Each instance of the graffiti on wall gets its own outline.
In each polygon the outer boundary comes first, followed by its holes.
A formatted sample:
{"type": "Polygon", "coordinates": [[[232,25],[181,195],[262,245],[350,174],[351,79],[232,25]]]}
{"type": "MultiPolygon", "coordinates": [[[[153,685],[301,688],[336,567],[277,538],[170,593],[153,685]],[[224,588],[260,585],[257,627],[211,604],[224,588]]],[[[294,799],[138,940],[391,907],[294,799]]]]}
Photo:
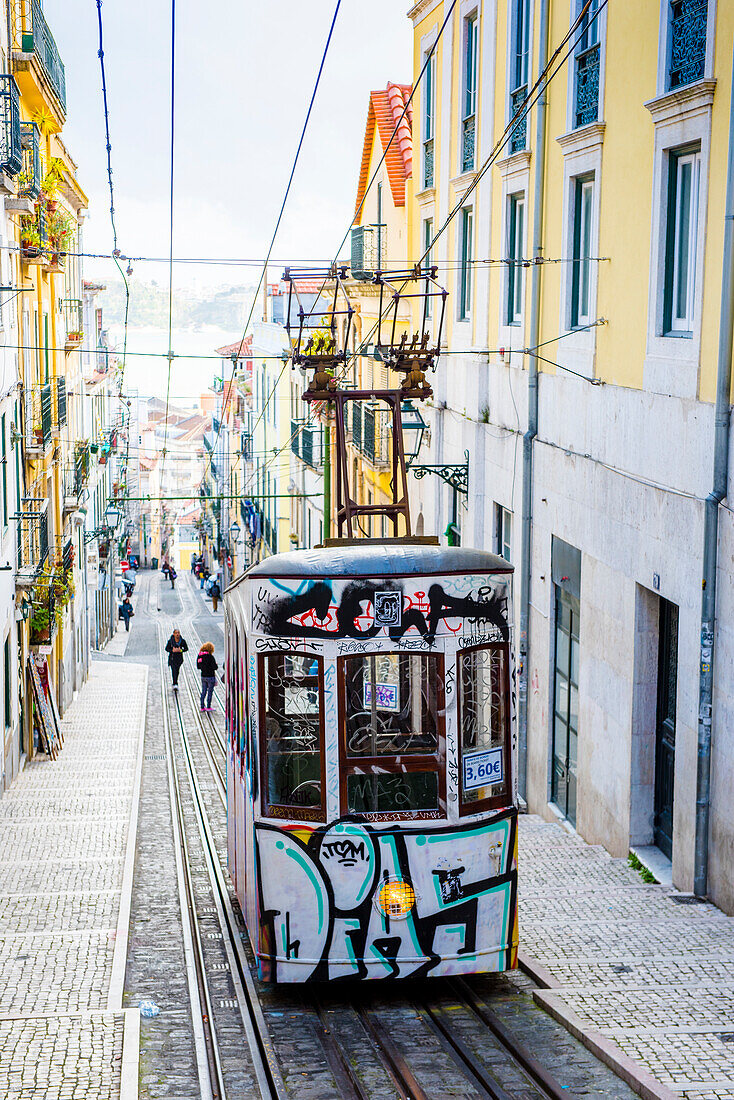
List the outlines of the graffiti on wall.
{"type": "Polygon", "coordinates": [[[253,621],[256,631],[278,638],[325,639],[359,639],[356,645],[382,635],[398,643],[408,635],[419,646],[432,644],[439,632],[458,635],[462,646],[509,640],[509,587],[503,578],[485,578],[478,584],[470,578],[438,578],[423,591],[408,591],[408,583],[381,580],[319,581],[300,586],[290,593],[261,584],[254,598],[253,621]]]}
{"type": "Polygon", "coordinates": [[[259,964],[264,980],[291,982],[348,979],[387,979],[503,970],[514,965],[517,885],[515,811],[505,811],[487,822],[448,826],[437,830],[377,828],[355,818],[343,818],[312,831],[302,826],[288,829],[261,822],[255,825],[260,909],[259,964]],[[412,904],[399,916],[385,911],[386,888],[406,883],[412,904]]]}

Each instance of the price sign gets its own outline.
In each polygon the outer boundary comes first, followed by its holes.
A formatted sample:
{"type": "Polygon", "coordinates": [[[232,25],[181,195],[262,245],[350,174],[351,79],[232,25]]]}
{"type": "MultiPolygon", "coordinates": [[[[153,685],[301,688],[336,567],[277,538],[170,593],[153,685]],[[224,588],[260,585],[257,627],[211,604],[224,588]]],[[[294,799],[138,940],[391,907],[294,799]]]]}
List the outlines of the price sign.
{"type": "Polygon", "coordinates": [[[492,749],[463,755],[463,768],[464,790],[466,791],[500,783],[504,780],[503,749],[500,747],[492,749]]]}

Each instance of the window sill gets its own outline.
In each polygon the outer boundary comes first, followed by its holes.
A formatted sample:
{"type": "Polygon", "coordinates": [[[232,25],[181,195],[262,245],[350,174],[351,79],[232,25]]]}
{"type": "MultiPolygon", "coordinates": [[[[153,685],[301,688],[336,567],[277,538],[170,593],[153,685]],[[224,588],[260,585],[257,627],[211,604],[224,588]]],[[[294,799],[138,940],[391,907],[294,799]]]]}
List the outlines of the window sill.
{"type": "Polygon", "coordinates": [[[656,97],[644,104],[650,113],[656,126],[711,111],[717,80],[702,80],[656,97]]]}
{"type": "Polygon", "coordinates": [[[436,191],[435,186],[423,189],[415,194],[415,199],[421,203],[425,203],[435,200],[436,191]]]}
{"type": "Polygon", "coordinates": [[[503,178],[508,176],[528,169],[531,161],[531,152],[528,148],[514,153],[496,162],[497,165],[503,178]]]}
{"type": "Polygon", "coordinates": [[[693,339],[693,333],[690,329],[685,331],[669,331],[658,334],[658,339],[673,339],[678,340],[682,339],[689,340],[693,339]]]}
{"type": "Polygon", "coordinates": [[[451,178],[449,182],[457,189],[461,189],[468,186],[472,181],[476,173],[476,168],[471,168],[473,169],[461,173],[455,177],[451,178]]]}
{"type": "Polygon", "coordinates": [[[605,126],[604,122],[591,123],[568,132],[556,138],[557,143],[562,147],[564,155],[572,155],[582,153],[601,148],[604,138],[605,126]]]}

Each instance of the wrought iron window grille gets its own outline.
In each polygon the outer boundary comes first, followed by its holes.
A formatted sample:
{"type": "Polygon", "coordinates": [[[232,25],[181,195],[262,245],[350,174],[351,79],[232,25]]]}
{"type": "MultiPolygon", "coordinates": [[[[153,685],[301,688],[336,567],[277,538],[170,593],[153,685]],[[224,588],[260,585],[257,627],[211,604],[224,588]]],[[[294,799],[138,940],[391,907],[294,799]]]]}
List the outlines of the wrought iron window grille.
{"type": "Polygon", "coordinates": [[[41,172],[40,147],[40,132],[36,122],[21,122],[20,125],[24,183],[21,189],[21,195],[33,199],[40,195],[42,177],[41,172]]]}
{"type": "Polygon", "coordinates": [[[351,255],[350,272],[352,278],[361,281],[370,281],[385,267],[386,251],[387,227],[383,222],[353,227],[351,231],[351,255]]]}
{"type": "Polygon", "coordinates": [[[20,38],[20,47],[23,53],[34,55],[45,73],[62,108],[66,112],[66,96],[65,69],[55,42],[42,11],[40,0],[30,0],[30,6],[25,0],[20,38]],[[28,7],[30,7],[30,21],[28,17],[28,7]]]}
{"type": "MultiPolygon", "coordinates": [[[[510,152],[513,153],[525,150],[527,146],[527,110],[523,110],[510,133],[510,152]]],[[[511,118],[515,118],[522,109],[527,99],[527,85],[525,84],[513,91],[510,96],[510,108],[511,118]]]]}
{"type": "Polygon", "coordinates": [[[462,155],[461,168],[462,172],[468,172],[473,170],[475,161],[475,126],[476,122],[475,115],[473,114],[463,119],[462,127],[462,155]]]}
{"type": "Polygon", "coordinates": [[[434,187],[434,140],[431,138],[423,142],[423,178],[424,188],[428,189],[434,187]]]}
{"type": "Polygon", "coordinates": [[[670,90],[690,84],[703,78],[705,71],[708,0],[670,0],[670,28],[669,51],[668,86],[670,90]]]}

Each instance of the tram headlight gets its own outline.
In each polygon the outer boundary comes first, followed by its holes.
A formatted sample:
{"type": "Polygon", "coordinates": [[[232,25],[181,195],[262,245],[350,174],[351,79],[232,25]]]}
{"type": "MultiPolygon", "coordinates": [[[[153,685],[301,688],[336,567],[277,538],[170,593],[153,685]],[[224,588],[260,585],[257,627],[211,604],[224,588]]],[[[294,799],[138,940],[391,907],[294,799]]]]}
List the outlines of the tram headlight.
{"type": "Polygon", "coordinates": [[[414,906],[416,898],[414,889],[407,881],[396,879],[391,879],[381,884],[376,901],[378,910],[385,916],[391,919],[404,919],[414,906]]]}

